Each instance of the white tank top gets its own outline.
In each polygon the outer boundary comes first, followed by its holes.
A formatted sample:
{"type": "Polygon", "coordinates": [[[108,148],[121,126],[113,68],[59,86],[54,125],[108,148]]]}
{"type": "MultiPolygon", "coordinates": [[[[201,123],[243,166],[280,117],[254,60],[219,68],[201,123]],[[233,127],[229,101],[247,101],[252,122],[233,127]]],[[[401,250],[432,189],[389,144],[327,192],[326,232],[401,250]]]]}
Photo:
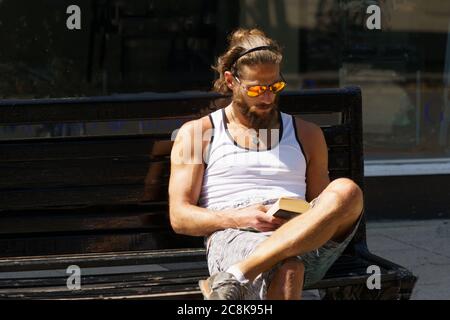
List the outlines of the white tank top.
{"type": "Polygon", "coordinates": [[[270,203],[282,196],[305,199],[306,185],[306,160],[301,143],[297,136],[293,116],[279,112],[281,121],[278,137],[269,150],[252,150],[244,148],[236,143],[227,129],[226,117],[224,109],[220,109],[209,115],[213,128],[213,134],[209,147],[208,159],[205,159],[206,166],[198,205],[205,208],[216,210],[228,208],[240,207],[263,202],[270,203]]]}

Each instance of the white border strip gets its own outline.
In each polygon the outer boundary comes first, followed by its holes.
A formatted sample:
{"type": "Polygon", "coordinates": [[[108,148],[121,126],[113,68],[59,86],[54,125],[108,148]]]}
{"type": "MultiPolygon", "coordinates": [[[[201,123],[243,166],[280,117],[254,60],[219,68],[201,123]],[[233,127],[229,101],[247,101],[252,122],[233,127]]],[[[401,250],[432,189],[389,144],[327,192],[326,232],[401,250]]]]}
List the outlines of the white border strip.
{"type": "Polygon", "coordinates": [[[450,158],[435,158],[433,159],[412,159],[390,160],[366,160],[364,163],[364,175],[368,177],[385,176],[398,176],[421,175],[429,175],[450,174],[450,158]]]}

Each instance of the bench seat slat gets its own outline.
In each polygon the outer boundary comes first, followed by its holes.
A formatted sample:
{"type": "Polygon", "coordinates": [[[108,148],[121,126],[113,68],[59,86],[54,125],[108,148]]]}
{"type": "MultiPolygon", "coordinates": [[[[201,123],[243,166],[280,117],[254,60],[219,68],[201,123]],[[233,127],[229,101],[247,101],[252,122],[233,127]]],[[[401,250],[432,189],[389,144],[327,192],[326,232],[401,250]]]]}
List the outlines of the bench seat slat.
{"type": "Polygon", "coordinates": [[[191,261],[205,261],[206,253],[204,248],[194,248],[182,248],[167,250],[161,250],[139,251],[98,253],[84,254],[48,255],[29,257],[16,257],[4,259],[0,258],[0,272],[54,269],[63,268],[73,264],[83,267],[94,267],[100,265],[106,265],[110,266],[128,264],[152,264],[165,262],[172,263],[191,261]]]}

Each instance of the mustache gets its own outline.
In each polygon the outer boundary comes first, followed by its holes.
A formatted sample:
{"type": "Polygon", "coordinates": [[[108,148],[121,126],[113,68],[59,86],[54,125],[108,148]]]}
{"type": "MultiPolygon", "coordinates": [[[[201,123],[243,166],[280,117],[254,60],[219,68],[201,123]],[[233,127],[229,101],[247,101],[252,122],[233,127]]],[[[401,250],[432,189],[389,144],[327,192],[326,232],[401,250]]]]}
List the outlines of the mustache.
{"type": "Polygon", "coordinates": [[[274,103],[270,104],[258,104],[254,105],[254,107],[269,108],[269,107],[271,108],[275,108],[278,106],[274,103]]]}
{"type": "Polygon", "coordinates": [[[263,122],[274,115],[274,113],[278,111],[279,107],[279,96],[277,95],[273,101],[269,104],[264,103],[250,104],[246,103],[241,95],[234,95],[233,100],[236,105],[241,113],[250,119],[251,122],[263,122]],[[260,109],[265,109],[270,110],[268,114],[262,114],[260,115],[257,111],[258,106],[262,108],[260,109]]]}
{"type": "Polygon", "coordinates": [[[262,103],[258,104],[254,104],[253,106],[265,108],[269,108],[269,107],[273,109],[277,109],[278,107],[279,100],[279,96],[277,95],[273,101],[272,103],[268,104],[262,103]]]}

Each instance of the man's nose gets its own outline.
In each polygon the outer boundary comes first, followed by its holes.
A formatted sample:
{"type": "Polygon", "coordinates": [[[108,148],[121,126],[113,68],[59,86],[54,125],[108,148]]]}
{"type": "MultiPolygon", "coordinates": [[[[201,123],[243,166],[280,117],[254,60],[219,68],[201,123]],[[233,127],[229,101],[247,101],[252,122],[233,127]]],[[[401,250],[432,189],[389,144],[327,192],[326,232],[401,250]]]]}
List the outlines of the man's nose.
{"type": "Polygon", "coordinates": [[[261,98],[261,102],[265,104],[272,104],[274,100],[275,96],[275,95],[272,91],[268,90],[267,90],[260,96],[261,98]]]}

